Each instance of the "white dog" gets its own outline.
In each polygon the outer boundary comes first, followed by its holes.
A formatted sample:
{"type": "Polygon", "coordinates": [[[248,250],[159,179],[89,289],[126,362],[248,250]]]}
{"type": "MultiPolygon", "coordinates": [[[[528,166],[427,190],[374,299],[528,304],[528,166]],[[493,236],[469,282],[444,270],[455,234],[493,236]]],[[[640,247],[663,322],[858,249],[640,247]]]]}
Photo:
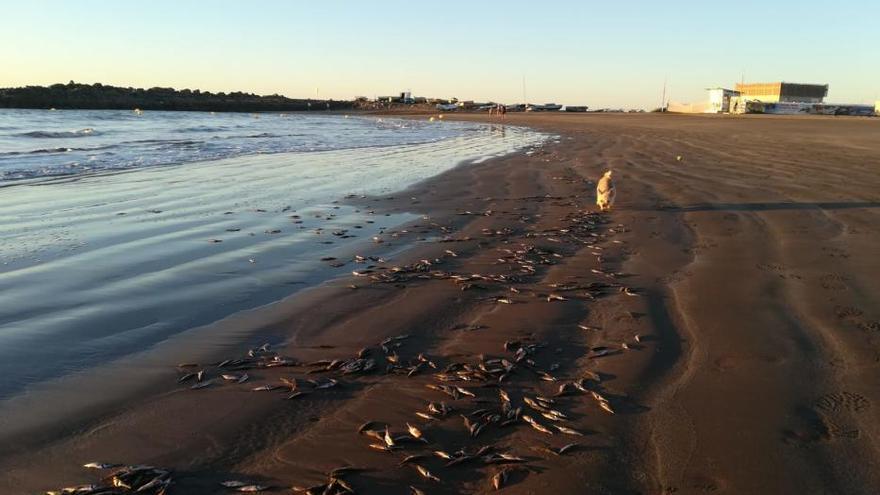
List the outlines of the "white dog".
{"type": "Polygon", "coordinates": [[[599,207],[601,211],[609,211],[614,203],[616,194],[614,184],[612,178],[612,171],[610,169],[604,173],[597,186],[597,196],[596,203],[599,207]]]}

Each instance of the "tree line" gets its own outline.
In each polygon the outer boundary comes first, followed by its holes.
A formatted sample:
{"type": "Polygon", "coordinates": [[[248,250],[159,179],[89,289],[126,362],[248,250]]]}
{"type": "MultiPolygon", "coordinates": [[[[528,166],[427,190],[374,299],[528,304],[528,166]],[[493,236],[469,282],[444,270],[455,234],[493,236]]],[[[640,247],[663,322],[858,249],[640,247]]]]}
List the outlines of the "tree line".
{"type": "Polygon", "coordinates": [[[352,101],[293,99],[276,94],[263,96],[245,92],[215,93],[206,91],[157,87],[147,89],[104,85],[100,83],[82,84],[71,81],[67,84],[56,84],[49,86],[30,86],[14,88],[0,88],[0,108],[63,109],[122,109],[239,112],[331,110],[345,110],[353,107],[352,101]]]}

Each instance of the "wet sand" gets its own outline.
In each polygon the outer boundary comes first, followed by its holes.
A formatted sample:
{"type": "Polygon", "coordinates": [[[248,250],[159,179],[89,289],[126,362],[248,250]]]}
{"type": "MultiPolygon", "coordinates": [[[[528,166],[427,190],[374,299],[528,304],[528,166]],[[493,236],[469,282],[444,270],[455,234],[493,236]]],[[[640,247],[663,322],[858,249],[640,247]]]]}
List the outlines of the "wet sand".
{"type": "Polygon", "coordinates": [[[4,433],[0,446],[0,493],[29,493],[98,480],[100,473],[80,467],[90,461],[152,464],[175,470],[171,493],[230,493],[218,483],[234,478],[276,487],[278,493],[326,482],[328,470],[347,464],[366,469],[343,477],[359,493],[408,493],[410,484],[430,493],[487,493],[500,466],[477,461],[450,467],[434,455],[420,462],[442,481],[427,481],[411,466],[397,467],[404,455],[486,447],[525,458],[510,466],[507,493],[866,493],[880,491],[877,411],[880,353],[880,264],[875,253],[880,235],[880,120],[820,118],[724,118],[664,115],[508,115],[506,123],[526,125],[561,136],[531,154],[519,153],[452,170],[383,201],[363,201],[387,212],[426,214],[399,235],[429,238],[364,275],[343,278],[274,305],[271,312],[239,323],[249,345],[193,358],[217,384],[198,391],[176,381],[190,369],[149,370],[165,383],[113,407],[69,417],[40,432],[4,433]],[[389,353],[405,366],[418,364],[420,352],[441,370],[456,362],[474,366],[500,358],[514,361],[515,343],[540,345],[512,369],[500,386],[518,407],[525,397],[552,396],[561,384],[599,374],[552,404],[569,418],[561,423],[584,436],[565,435],[527,405],[522,411],[556,433],[540,433],[521,420],[504,427],[492,421],[473,439],[458,415],[500,408],[498,380],[438,382],[436,370],[422,364],[413,375],[385,372],[389,353]],[[268,333],[281,343],[272,350],[303,365],[248,370],[249,382],[219,385],[217,362],[243,356],[268,333]],[[406,432],[405,422],[420,426],[429,444],[410,443],[392,453],[373,450],[357,427],[368,420],[390,425],[395,436],[406,432]],[[289,391],[252,392],[283,377],[316,380],[338,379],[340,385],[286,401],[289,391]],[[593,181],[609,166],[617,173],[618,202],[610,216],[594,214],[593,181]],[[314,372],[313,360],[353,359],[367,345],[378,366],[373,373],[314,372]],[[456,410],[444,418],[426,422],[414,414],[443,399],[456,410]],[[409,266],[424,259],[432,265],[393,282],[380,281],[391,266],[409,266]],[[454,399],[425,385],[458,385],[477,396],[454,399]],[[403,333],[400,347],[384,352],[376,344],[403,333]],[[544,450],[572,442],[580,445],[560,457],[544,450]],[[615,414],[605,412],[590,391],[604,397],[615,414]],[[450,276],[483,274],[484,279],[455,280],[450,276]],[[540,380],[540,372],[551,374],[557,382],[540,380]]]}

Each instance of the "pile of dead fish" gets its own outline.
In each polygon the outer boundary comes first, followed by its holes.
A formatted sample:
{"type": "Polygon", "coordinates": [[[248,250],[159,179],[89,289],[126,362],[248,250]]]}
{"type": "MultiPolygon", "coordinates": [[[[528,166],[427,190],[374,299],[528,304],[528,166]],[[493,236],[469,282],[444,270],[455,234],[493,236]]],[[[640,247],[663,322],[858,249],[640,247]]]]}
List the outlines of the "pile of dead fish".
{"type": "Polygon", "coordinates": [[[245,357],[239,358],[227,359],[203,368],[197,371],[192,371],[200,366],[195,363],[184,363],[177,366],[181,374],[178,378],[178,383],[192,383],[190,389],[200,389],[209,387],[221,381],[240,384],[249,380],[248,370],[299,366],[298,362],[288,357],[282,356],[270,350],[270,344],[265,344],[258,348],[250,349],[245,357]]]}
{"type": "MultiPolygon", "coordinates": [[[[376,345],[362,348],[355,357],[300,363],[291,358],[282,356],[272,351],[269,344],[249,350],[245,358],[227,359],[195,371],[199,366],[193,362],[177,365],[180,372],[178,383],[192,382],[191,389],[203,389],[217,383],[241,384],[252,379],[247,370],[269,370],[275,368],[282,368],[306,375],[326,373],[335,373],[340,376],[370,373],[378,369],[388,373],[413,375],[426,368],[436,369],[437,365],[423,354],[406,361],[402,360],[396,352],[408,335],[399,335],[384,339],[376,345]]],[[[286,391],[286,399],[294,399],[318,390],[325,390],[337,386],[340,382],[336,378],[313,379],[280,376],[274,381],[251,387],[253,392],[286,391]]]]}
{"type": "Polygon", "coordinates": [[[102,478],[102,484],[89,484],[63,488],[59,490],[47,491],[45,495],[121,495],[135,493],[149,495],[164,495],[173,481],[170,471],[151,466],[141,465],[123,466],[119,464],[93,462],[84,465],[85,468],[106,470],[115,469],[110,474],[102,478]]]}
{"type": "MultiPolygon", "coordinates": [[[[564,397],[580,394],[593,398],[604,412],[613,414],[612,399],[603,392],[601,374],[588,372],[581,378],[567,382],[553,375],[554,365],[548,370],[539,369],[532,357],[544,347],[541,343],[508,342],[503,346],[510,357],[481,357],[476,363],[454,362],[430,375],[432,382],[426,384],[426,388],[445,395],[455,406],[441,400],[428,402],[424,410],[416,411],[415,415],[431,427],[446,420],[459,416],[469,439],[476,440],[489,428],[502,429],[521,425],[529,427],[543,434],[581,436],[585,434],[570,425],[570,416],[560,408],[564,397]],[[526,388],[519,388],[519,401],[514,400],[505,385],[513,373],[522,373],[521,378],[541,380],[558,384],[556,392],[549,397],[526,392],[526,388]],[[488,401],[483,391],[487,388],[497,388],[498,402],[488,401]],[[480,407],[465,411],[468,405],[460,402],[473,399],[480,407]]],[[[390,424],[371,421],[360,426],[357,432],[370,439],[369,448],[388,453],[403,452],[399,466],[412,466],[424,480],[434,483],[442,482],[442,473],[430,471],[425,465],[429,459],[442,459],[444,469],[464,465],[505,466],[491,475],[491,484],[497,490],[504,486],[513,470],[509,465],[519,465],[522,472],[527,472],[528,459],[515,453],[499,451],[495,446],[463,447],[450,451],[435,446],[431,436],[418,426],[409,423],[405,424],[406,431],[395,431],[390,424]]],[[[534,445],[533,449],[555,456],[561,456],[576,450],[579,444],[568,443],[558,447],[534,445]]],[[[320,493],[325,484],[301,489],[307,493],[320,493]]],[[[421,362],[429,361],[420,354],[416,361],[421,362]]],[[[420,489],[412,487],[413,493],[424,493],[420,489]]]]}

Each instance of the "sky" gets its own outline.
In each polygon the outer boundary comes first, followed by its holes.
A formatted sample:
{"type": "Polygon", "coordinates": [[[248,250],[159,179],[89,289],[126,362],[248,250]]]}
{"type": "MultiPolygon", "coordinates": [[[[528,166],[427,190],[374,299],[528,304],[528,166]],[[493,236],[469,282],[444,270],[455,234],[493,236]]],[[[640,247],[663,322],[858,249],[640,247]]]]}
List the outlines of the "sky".
{"type": "Polygon", "coordinates": [[[142,87],[154,86],[340,99],[388,95],[411,89],[413,95],[483,101],[528,102],[647,109],[659,106],[665,82],[667,99],[683,102],[705,100],[705,87],[731,87],[742,79],[751,82],[779,81],[830,84],[828,102],[865,103],[880,99],[880,1],[742,0],[737,2],[606,0],[556,1],[302,1],[149,0],[145,2],[86,0],[68,1],[0,0],[0,87],[76,82],[142,87]]]}

